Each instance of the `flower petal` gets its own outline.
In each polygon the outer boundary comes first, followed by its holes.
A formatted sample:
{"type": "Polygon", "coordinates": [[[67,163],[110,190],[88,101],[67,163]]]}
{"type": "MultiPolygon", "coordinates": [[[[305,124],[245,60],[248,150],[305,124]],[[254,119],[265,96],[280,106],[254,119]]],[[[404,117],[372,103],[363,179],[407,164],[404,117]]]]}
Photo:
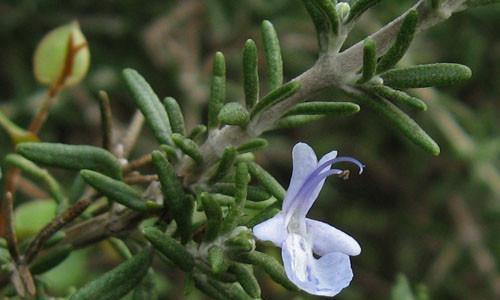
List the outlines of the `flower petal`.
{"type": "Polygon", "coordinates": [[[353,273],[351,268],[349,256],[338,252],[333,252],[321,257],[319,260],[316,260],[315,269],[315,276],[318,278],[319,282],[316,289],[315,295],[327,296],[331,297],[336,295],[343,289],[349,285],[353,277],[353,273]]]}
{"type": "Polygon", "coordinates": [[[265,221],[253,227],[253,233],[256,238],[262,241],[271,241],[275,246],[281,247],[284,240],[287,234],[286,227],[284,223],[284,216],[282,212],[280,212],[272,218],[265,221]]]}
{"type": "Polygon", "coordinates": [[[293,170],[289,186],[283,204],[283,211],[286,212],[291,205],[293,200],[297,194],[299,190],[310,173],[316,168],[318,163],[316,155],[314,151],[311,147],[304,143],[297,143],[294,147],[292,152],[293,162],[293,170]]]}
{"type": "Polygon", "coordinates": [[[297,234],[289,234],[282,246],[282,255],[284,267],[288,278],[299,288],[311,294],[325,296],[333,296],[337,294],[351,282],[353,275],[350,265],[349,256],[336,252],[327,254],[319,259],[315,259],[312,255],[310,245],[305,238],[297,234]]]}
{"type": "Polygon", "coordinates": [[[322,256],[332,252],[339,252],[351,256],[359,255],[361,251],[360,245],[352,237],[338,229],[326,223],[306,218],[306,226],[308,235],[310,236],[313,244],[313,252],[320,256],[322,256]]]}

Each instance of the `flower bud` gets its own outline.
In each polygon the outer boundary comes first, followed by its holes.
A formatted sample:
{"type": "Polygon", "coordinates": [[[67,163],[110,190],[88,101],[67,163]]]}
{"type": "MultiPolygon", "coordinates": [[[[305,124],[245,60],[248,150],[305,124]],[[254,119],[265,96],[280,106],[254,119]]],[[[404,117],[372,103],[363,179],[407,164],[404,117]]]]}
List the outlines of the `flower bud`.
{"type": "Polygon", "coordinates": [[[59,86],[68,86],[77,84],[84,78],[88,70],[90,62],[90,55],[86,39],[81,31],[78,23],[75,21],[54,29],[44,36],[38,45],[35,51],[33,60],[35,77],[40,83],[48,85],[52,87],[59,86]]]}

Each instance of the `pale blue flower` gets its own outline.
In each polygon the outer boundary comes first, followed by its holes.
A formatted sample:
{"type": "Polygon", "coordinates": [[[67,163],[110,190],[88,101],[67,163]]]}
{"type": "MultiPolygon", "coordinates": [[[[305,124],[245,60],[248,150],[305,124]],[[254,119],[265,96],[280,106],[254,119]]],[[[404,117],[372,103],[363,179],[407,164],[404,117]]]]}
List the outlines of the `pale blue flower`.
{"type": "Polygon", "coordinates": [[[326,178],[331,175],[339,175],[344,171],[337,169],[331,169],[332,165],[339,162],[350,162],[356,164],[362,173],[363,166],[359,161],[348,157],[337,157],[337,152],[333,151],[325,155],[318,161],[313,149],[304,143],[297,143],[293,150],[293,171],[289,186],[283,204],[282,211],[272,218],[254,227],[253,232],[257,240],[270,241],[282,249],[282,258],[287,276],[297,287],[311,294],[325,296],[333,296],[337,294],[344,288],[348,286],[353,276],[349,256],[359,255],[361,251],[359,244],[351,237],[345,233],[325,223],[306,218],[306,215],[319,194],[326,178]]]}

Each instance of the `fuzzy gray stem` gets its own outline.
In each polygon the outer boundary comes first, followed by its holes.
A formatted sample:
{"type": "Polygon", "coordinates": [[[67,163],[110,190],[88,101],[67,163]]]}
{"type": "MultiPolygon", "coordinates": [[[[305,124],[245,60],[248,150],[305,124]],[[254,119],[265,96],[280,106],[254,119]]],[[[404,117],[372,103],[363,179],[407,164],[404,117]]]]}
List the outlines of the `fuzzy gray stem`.
{"type": "MultiPolygon", "coordinates": [[[[317,62],[309,69],[292,80],[299,82],[301,86],[300,90],[288,99],[265,111],[252,120],[246,130],[233,126],[226,126],[210,135],[208,139],[201,148],[204,159],[204,167],[211,166],[220,156],[223,152],[224,148],[230,145],[237,146],[251,138],[255,137],[272,128],[277,121],[293,106],[310,98],[323,89],[333,86],[341,87],[354,76],[357,71],[362,67],[363,55],[363,41],[338,54],[327,54],[320,56],[317,62]]],[[[445,0],[437,10],[432,9],[428,1],[420,0],[409,10],[391,22],[375,33],[371,35],[377,46],[377,53],[380,57],[389,49],[397,35],[403,19],[410,10],[416,9],[420,19],[417,31],[422,31],[448,18],[455,12],[465,9],[466,0],[445,0]]],[[[186,183],[190,183],[199,179],[202,171],[193,172],[194,165],[186,157],[179,168],[179,175],[186,176],[186,183]]]]}

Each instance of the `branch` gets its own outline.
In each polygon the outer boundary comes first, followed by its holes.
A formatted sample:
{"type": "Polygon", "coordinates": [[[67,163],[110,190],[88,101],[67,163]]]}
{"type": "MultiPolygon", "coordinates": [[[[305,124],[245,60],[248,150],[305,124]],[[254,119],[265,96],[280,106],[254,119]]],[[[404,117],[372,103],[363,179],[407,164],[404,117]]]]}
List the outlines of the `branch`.
{"type": "MultiPolygon", "coordinates": [[[[222,154],[225,148],[229,145],[237,146],[252,138],[256,137],[273,127],[276,122],[294,105],[310,98],[323,89],[333,86],[342,88],[349,79],[363,66],[363,41],[337,55],[333,54],[322,55],[313,66],[302,74],[292,80],[300,83],[301,89],[288,99],[278,104],[261,114],[250,123],[246,130],[235,126],[226,126],[210,135],[208,139],[201,147],[201,152],[203,153],[204,167],[211,166],[222,154]]],[[[402,22],[409,11],[416,9],[419,15],[419,23],[417,31],[422,31],[450,17],[453,13],[465,9],[466,0],[452,0],[444,1],[438,9],[433,9],[423,0],[419,0],[412,8],[378,31],[371,35],[377,46],[377,55],[381,56],[389,49],[396,37],[402,22]]],[[[195,181],[200,177],[202,172],[193,172],[193,164],[185,158],[179,169],[179,175],[186,176],[186,184],[195,181]]]]}
{"type": "MultiPolygon", "coordinates": [[[[430,1],[420,0],[410,9],[375,33],[370,36],[375,41],[378,56],[383,55],[389,49],[396,37],[403,20],[410,10],[416,10],[419,17],[419,23],[417,28],[417,32],[425,30],[449,18],[454,13],[462,10],[466,8],[465,4],[467,0],[449,0],[442,3],[438,9],[434,9],[427,3],[430,1]]],[[[358,71],[362,66],[363,48],[363,40],[338,55],[339,65],[339,71],[343,74],[347,74],[358,71]]]]}

